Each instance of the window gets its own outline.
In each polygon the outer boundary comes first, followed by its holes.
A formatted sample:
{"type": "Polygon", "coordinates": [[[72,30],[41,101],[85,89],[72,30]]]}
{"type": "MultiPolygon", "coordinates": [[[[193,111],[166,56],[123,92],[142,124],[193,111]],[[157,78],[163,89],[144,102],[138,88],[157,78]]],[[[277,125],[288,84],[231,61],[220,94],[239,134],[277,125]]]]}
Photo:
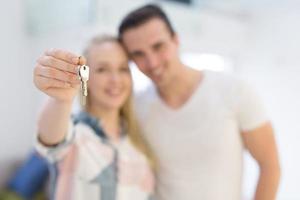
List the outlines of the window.
{"type": "MultiPolygon", "coordinates": [[[[217,54],[203,53],[187,53],[182,55],[182,62],[188,66],[200,70],[201,70],[224,71],[229,73],[233,72],[233,64],[231,60],[230,59],[223,56],[217,54]]],[[[141,91],[147,87],[150,83],[150,79],[138,70],[134,63],[130,63],[130,64],[132,71],[133,78],[134,84],[134,90],[138,92],[139,91],[141,91]]]]}

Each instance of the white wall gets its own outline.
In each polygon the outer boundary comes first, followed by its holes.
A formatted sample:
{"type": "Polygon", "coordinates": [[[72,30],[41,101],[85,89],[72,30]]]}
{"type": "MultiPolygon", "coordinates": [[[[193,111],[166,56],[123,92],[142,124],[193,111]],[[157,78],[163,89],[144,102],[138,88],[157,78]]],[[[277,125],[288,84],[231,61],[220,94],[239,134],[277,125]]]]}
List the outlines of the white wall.
{"type": "Polygon", "coordinates": [[[0,153],[0,184],[8,174],[15,161],[23,158],[31,144],[34,127],[34,122],[36,105],[39,101],[33,91],[32,78],[31,79],[32,70],[32,66],[30,63],[28,43],[25,35],[23,19],[23,4],[19,1],[8,1],[1,5],[1,18],[0,16],[1,32],[0,42],[1,70],[0,89],[1,93],[0,114],[0,121],[1,127],[0,136],[1,140],[0,153]]]}
{"type": "MultiPolygon", "coordinates": [[[[300,82],[298,78],[300,74],[299,47],[300,41],[299,37],[300,27],[296,24],[300,17],[297,11],[300,7],[296,4],[290,5],[277,5],[270,7],[266,4],[250,6],[239,16],[237,11],[233,15],[228,12],[219,12],[213,9],[203,10],[180,10],[178,5],[163,3],[181,37],[182,51],[218,53],[232,59],[235,64],[234,68],[236,72],[253,84],[257,89],[265,101],[270,117],[274,124],[282,162],[283,174],[282,183],[280,189],[279,199],[285,200],[300,199],[300,194],[296,188],[300,178],[298,170],[300,166],[300,160],[295,153],[300,151],[299,140],[300,127],[297,122],[300,109],[300,82]]],[[[38,35],[34,37],[27,34],[25,28],[23,1],[14,0],[5,2],[5,6],[1,7],[1,22],[0,53],[2,64],[1,70],[5,70],[9,76],[2,73],[0,89],[6,93],[1,92],[0,117],[1,127],[0,136],[2,144],[0,148],[0,186],[7,177],[15,160],[20,160],[27,154],[31,147],[35,128],[36,115],[41,104],[45,97],[37,91],[32,83],[32,71],[36,58],[46,49],[52,47],[64,48],[79,53],[87,40],[93,35],[99,32],[115,32],[117,24],[127,11],[145,2],[136,0],[116,1],[98,1],[98,9],[96,23],[88,25],[81,25],[71,28],[57,30],[48,34],[38,35]],[[118,1],[119,6],[115,6],[118,1]]],[[[254,188],[257,170],[256,166],[248,156],[245,160],[246,165],[245,180],[245,196],[250,197],[254,188]]],[[[234,10],[238,11],[239,6],[235,6],[234,10]]]]}
{"type": "MultiPolygon", "coordinates": [[[[297,154],[300,150],[299,142],[300,138],[299,112],[300,110],[300,82],[299,78],[300,72],[299,46],[300,42],[299,34],[300,28],[298,21],[300,17],[299,10],[300,4],[288,7],[283,5],[269,10],[261,8],[257,10],[257,15],[249,27],[246,46],[244,53],[240,58],[241,67],[237,70],[243,77],[251,82],[257,89],[265,101],[269,114],[274,126],[278,143],[282,166],[282,179],[279,196],[279,199],[299,199],[300,195],[298,188],[300,177],[299,166],[300,168],[300,160],[297,154]]],[[[247,178],[248,182],[254,182],[256,176],[252,176],[258,172],[254,169],[255,164],[247,158],[248,169],[247,178]]],[[[252,187],[248,186],[248,189],[252,187]]]]}

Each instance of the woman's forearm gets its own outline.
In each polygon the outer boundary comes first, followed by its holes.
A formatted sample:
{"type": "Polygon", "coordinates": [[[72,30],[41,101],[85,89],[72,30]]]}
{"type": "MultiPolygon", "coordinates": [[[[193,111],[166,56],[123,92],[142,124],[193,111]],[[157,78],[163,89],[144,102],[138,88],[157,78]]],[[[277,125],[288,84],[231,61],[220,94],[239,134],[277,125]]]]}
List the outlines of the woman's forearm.
{"type": "Polygon", "coordinates": [[[54,145],[59,143],[63,141],[65,137],[68,130],[68,128],[72,107],[72,102],[65,102],[59,101],[53,98],[49,97],[42,109],[39,115],[38,122],[38,135],[40,142],[41,142],[46,145],[54,145]]]}

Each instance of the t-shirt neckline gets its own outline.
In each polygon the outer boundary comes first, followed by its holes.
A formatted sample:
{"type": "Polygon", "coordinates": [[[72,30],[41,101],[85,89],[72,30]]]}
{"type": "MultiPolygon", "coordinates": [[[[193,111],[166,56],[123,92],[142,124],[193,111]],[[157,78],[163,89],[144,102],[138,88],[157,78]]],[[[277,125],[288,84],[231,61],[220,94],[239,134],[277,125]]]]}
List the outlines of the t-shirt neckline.
{"type": "Polygon", "coordinates": [[[173,108],[167,105],[162,99],[159,94],[157,90],[155,88],[155,95],[157,99],[159,106],[163,109],[169,112],[174,113],[178,113],[183,111],[187,109],[193,102],[197,97],[197,96],[202,94],[203,93],[199,91],[202,90],[203,90],[207,82],[208,77],[207,77],[209,73],[208,72],[207,70],[202,70],[201,73],[202,73],[202,77],[201,81],[198,82],[196,87],[192,95],[188,98],[186,102],[178,108],[173,108]]]}

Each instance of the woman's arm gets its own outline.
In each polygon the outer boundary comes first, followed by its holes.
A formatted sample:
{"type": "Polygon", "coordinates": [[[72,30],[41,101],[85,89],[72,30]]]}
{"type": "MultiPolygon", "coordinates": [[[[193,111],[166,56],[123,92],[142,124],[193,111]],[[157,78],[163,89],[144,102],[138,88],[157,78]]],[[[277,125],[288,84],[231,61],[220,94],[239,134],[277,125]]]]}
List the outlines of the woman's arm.
{"type": "Polygon", "coordinates": [[[81,65],[85,63],[85,59],[79,59],[78,55],[63,50],[55,49],[46,51],[38,60],[34,70],[34,82],[37,88],[49,96],[47,101],[41,111],[38,120],[38,135],[40,142],[46,145],[54,145],[60,143],[65,138],[69,123],[73,100],[78,91],[80,83],[77,73],[77,69],[79,64],[81,65]]]}

